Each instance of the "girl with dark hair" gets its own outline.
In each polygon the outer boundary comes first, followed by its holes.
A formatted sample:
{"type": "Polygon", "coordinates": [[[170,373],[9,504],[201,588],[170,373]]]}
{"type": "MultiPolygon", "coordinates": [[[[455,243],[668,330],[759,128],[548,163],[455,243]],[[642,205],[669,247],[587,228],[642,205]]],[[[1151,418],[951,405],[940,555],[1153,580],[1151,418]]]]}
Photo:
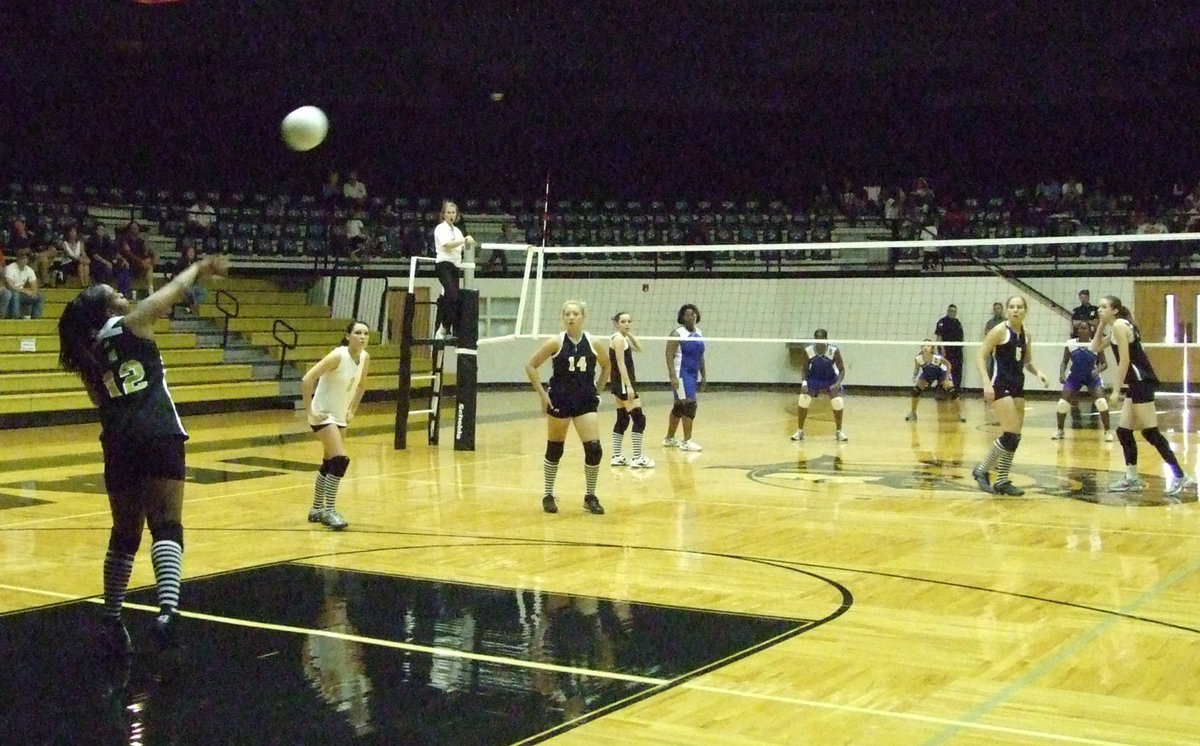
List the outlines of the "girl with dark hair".
{"type": "Polygon", "coordinates": [[[609,366],[613,373],[609,388],[616,399],[617,415],[612,434],[613,455],[610,462],[612,466],[628,465],[634,468],[651,468],[656,464],[643,455],[643,438],[646,422],[637,390],[633,352],[642,352],[641,344],[633,333],[631,314],[619,311],[612,319],[616,332],[610,337],[609,356],[609,366]],[[623,454],[623,437],[632,422],[633,459],[627,459],[623,454]]]}
{"type": "Polygon", "coordinates": [[[674,397],[674,404],[669,416],[668,431],[662,445],[692,452],[702,451],[702,447],[692,440],[692,429],[698,406],[697,398],[707,378],[704,361],[705,344],[698,324],[701,319],[699,309],[691,303],[682,305],[677,314],[677,328],[671,332],[666,348],[666,360],[669,378],[674,397]],[[675,439],[677,429],[681,422],[683,426],[683,441],[675,439]]]}
{"type": "Polygon", "coordinates": [[[1141,492],[1146,486],[1138,474],[1138,451],[1133,430],[1140,429],[1146,441],[1153,445],[1172,472],[1173,478],[1166,490],[1168,497],[1176,499],[1196,483],[1194,478],[1185,474],[1167,440],[1158,428],[1155,396],[1159,381],[1141,342],[1140,335],[1129,310],[1117,296],[1107,295],[1100,300],[1098,308],[1098,327],[1091,349],[1099,353],[1107,342],[1111,344],[1117,363],[1116,378],[1118,390],[1124,389],[1126,394],[1119,408],[1120,412],[1116,434],[1124,455],[1126,470],[1124,477],[1110,485],[1109,490],[1117,492],[1141,492]]]}
{"type": "Polygon", "coordinates": [[[154,326],[198,279],[227,274],[228,260],[218,255],[192,264],[166,285],[135,306],[109,285],[96,285],[84,290],[68,304],[59,321],[60,368],[80,375],[92,401],[99,407],[105,483],[113,519],[103,570],[104,598],[102,622],[112,654],[127,655],[132,645],[120,615],[144,525],[148,524],[152,538],[151,555],[160,610],[151,629],[161,651],[169,651],[177,646],[177,623],[183,547],[182,507],[185,470],[184,443],[188,438],[166,385],[161,355],[154,340],[154,326]]]}
{"type": "Polygon", "coordinates": [[[1027,311],[1027,301],[1021,296],[1013,296],[1007,300],[1007,318],[1005,323],[996,325],[986,335],[977,355],[977,366],[983,385],[985,403],[992,404],[1003,432],[992,445],[985,459],[973,468],[972,474],[981,490],[1001,495],[1020,496],[1025,492],[1011,483],[1009,475],[1014,456],[1020,441],[1025,413],[1024,374],[1026,370],[1036,375],[1044,385],[1048,385],[1048,379],[1033,363],[1033,342],[1030,333],[1024,327],[1027,311]],[[998,478],[993,485],[989,480],[989,473],[994,467],[998,478]],[[988,376],[987,363],[990,357],[994,361],[993,374],[988,376]]]}
{"type": "Polygon", "coordinates": [[[448,200],[443,203],[441,211],[442,222],[434,229],[434,240],[436,256],[435,270],[442,288],[442,295],[439,299],[436,312],[437,336],[454,336],[458,315],[458,298],[460,278],[460,266],[463,260],[463,246],[475,247],[476,242],[470,235],[464,236],[462,232],[455,224],[459,217],[458,208],[454,202],[448,200]]]}
{"type": "Polygon", "coordinates": [[[313,503],[308,514],[308,521],[336,530],[344,529],[349,525],[335,508],[338,489],[350,463],[344,444],[344,433],[354,416],[364,394],[369,360],[366,348],[369,341],[369,327],[361,322],[355,321],[350,323],[340,344],[306,372],[301,382],[302,399],[309,423],[322,445],[323,460],[316,479],[313,503]]]}

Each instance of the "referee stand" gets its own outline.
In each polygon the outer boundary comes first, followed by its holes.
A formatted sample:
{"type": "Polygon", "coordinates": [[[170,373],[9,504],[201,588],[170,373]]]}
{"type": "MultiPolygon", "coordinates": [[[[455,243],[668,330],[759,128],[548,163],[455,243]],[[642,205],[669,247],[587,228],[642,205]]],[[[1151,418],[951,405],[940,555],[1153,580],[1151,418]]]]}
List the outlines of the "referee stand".
{"type": "Polygon", "coordinates": [[[401,347],[398,371],[398,392],[394,434],[394,450],[404,450],[407,446],[408,419],[411,413],[427,413],[427,437],[429,445],[438,445],[440,441],[441,405],[444,372],[447,350],[455,356],[457,373],[455,415],[455,451],[473,451],[475,447],[475,429],[478,367],[477,360],[479,294],[475,289],[459,289],[459,314],[454,324],[457,337],[415,337],[414,330],[416,296],[411,287],[404,297],[404,316],[401,325],[401,347]],[[430,345],[433,352],[429,408],[424,410],[412,410],[412,356],[414,346],[430,345]]]}

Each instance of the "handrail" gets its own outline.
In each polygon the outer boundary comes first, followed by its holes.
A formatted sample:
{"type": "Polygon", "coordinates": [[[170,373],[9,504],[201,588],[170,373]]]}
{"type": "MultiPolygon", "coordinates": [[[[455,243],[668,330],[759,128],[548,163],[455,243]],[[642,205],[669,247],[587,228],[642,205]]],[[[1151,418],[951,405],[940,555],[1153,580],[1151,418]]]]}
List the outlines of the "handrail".
{"type": "Polygon", "coordinates": [[[215,307],[225,315],[222,343],[223,348],[227,347],[228,343],[229,329],[229,319],[240,315],[240,304],[236,297],[226,291],[221,289],[217,289],[214,298],[215,307]],[[233,302],[233,307],[232,312],[221,304],[222,297],[227,298],[233,302]]]}
{"type": "Polygon", "coordinates": [[[298,344],[298,333],[296,329],[282,319],[275,319],[272,326],[271,332],[274,339],[281,345],[280,364],[277,379],[282,380],[283,376],[283,372],[286,364],[286,356],[287,352],[295,349],[298,344]],[[292,333],[292,339],[291,343],[286,342],[278,333],[278,329],[282,326],[292,333]]]}

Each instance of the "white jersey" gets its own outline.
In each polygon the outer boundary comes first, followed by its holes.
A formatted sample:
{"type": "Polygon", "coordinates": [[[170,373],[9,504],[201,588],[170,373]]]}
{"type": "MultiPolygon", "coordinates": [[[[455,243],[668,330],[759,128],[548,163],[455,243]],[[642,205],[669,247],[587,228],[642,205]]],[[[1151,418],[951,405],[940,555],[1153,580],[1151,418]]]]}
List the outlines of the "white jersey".
{"type": "Polygon", "coordinates": [[[457,266],[461,265],[463,258],[463,244],[464,236],[459,228],[444,221],[435,227],[434,236],[436,262],[449,262],[457,266]],[[460,242],[456,248],[446,248],[447,243],[460,242]]]}
{"type": "Polygon", "coordinates": [[[339,346],[335,351],[339,358],[338,366],[318,379],[313,396],[312,409],[317,421],[310,421],[311,425],[334,424],[346,428],[349,409],[361,377],[364,363],[369,355],[363,350],[357,363],[352,360],[348,346],[339,346]]]}

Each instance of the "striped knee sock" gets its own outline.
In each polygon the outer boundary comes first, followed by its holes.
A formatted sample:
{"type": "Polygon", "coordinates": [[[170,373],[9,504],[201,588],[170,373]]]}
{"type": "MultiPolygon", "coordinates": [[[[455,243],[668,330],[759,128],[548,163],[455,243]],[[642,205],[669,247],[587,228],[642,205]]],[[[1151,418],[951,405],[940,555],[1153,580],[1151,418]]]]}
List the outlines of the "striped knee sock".
{"type": "Polygon", "coordinates": [[[544,487],[544,494],[551,495],[553,491],[558,469],[558,463],[549,461],[544,459],[543,465],[544,487]]]}
{"type": "Polygon", "coordinates": [[[613,431],[612,434],[612,455],[614,458],[622,455],[623,441],[624,434],[613,431]]]}
{"type": "Polygon", "coordinates": [[[155,575],[159,604],[162,609],[172,612],[178,605],[181,581],[182,553],[182,548],[179,543],[169,540],[155,541],[151,548],[151,559],[155,575]]]}
{"type": "Polygon", "coordinates": [[[316,478],[312,508],[313,510],[322,511],[325,509],[325,498],[326,482],[328,475],[324,473],[318,473],[316,478]]]}
{"type": "Polygon", "coordinates": [[[586,494],[591,495],[595,494],[596,485],[598,480],[599,464],[591,465],[585,463],[585,478],[586,494]]]}
{"type": "Polygon", "coordinates": [[[643,433],[635,430],[632,434],[633,457],[635,460],[643,457],[643,433]]]}
{"type": "Polygon", "coordinates": [[[323,509],[329,510],[335,507],[336,499],[342,477],[332,474],[327,474],[325,482],[323,501],[323,509]]]}
{"type": "Polygon", "coordinates": [[[109,549],[106,554],[103,569],[104,601],[103,615],[109,617],[119,617],[134,564],[134,555],[116,551],[109,549]]]}
{"type": "Polygon", "coordinates": [[[997,475],[997,483],[1009,482],[1010,478],[1009,474],[1013,461],[1015,451],[1010,451],[1004,448],[998,458],[996,467],[997,475]]]}
{"type": "Polygon", "coordinates": [[[984,469],[989,471],[995,466],[1001,455],[1005,451],[998,438],[991,446],[987,455],[981,463],[984,469]]]}

